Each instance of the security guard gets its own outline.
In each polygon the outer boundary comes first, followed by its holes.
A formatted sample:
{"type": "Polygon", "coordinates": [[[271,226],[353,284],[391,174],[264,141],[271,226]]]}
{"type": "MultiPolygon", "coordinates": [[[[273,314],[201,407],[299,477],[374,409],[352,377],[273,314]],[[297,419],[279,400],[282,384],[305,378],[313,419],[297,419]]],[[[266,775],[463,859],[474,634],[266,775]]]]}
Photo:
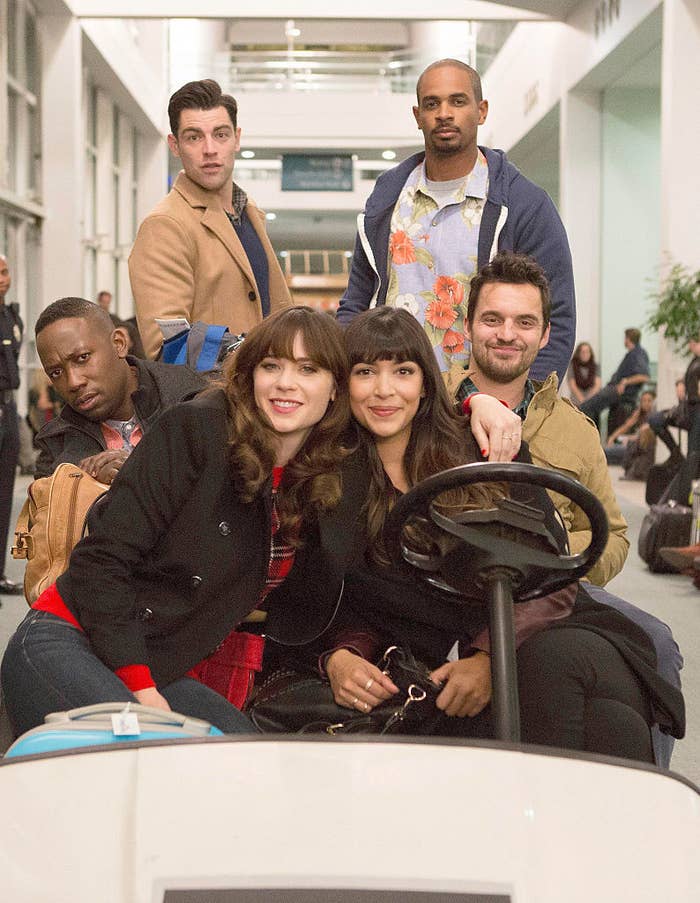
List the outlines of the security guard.
{"type": "Polygon", "coordinates": [[[14,392],[19,386],[19,373],[18,360],[23,331],[23,324],[20,318],[18,304],[5,304],[5,298],[11,284],[10,269],[6,258],[0,254],[0,569],[0,594],[19,595],[23,593],[22,586],[7,579],[4,573],[4,566],[12,507],[15,475],[19,449],[19,434],[14,392]]]}

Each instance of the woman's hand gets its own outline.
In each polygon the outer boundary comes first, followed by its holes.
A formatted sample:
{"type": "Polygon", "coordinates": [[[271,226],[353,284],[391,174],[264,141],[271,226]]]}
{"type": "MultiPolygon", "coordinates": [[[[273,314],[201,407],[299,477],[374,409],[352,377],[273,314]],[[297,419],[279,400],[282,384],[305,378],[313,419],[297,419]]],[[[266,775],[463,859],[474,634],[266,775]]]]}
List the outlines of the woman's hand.
{"type": "Polygon", "coordinates": [[[171,707],[167,701],[158,691],[156,687],[150,687],[138,691],[134,691],[134,695],[139,703],[143,705],[162,709],[167,711],[171,711],[171,707]]]}
{"type": "Polygon", "coordinates": [[[379,668],[357,655],[344,648],[331,653],[326,662],[326,670],[336,702],[340,705],[360,711],[370,712],[377,704],[385,701],[398,692],[398,688],[393,683],[379,668]]]}
{"type": "Polygon", "coordinates": [[[490,701],[492,692],[490,658],[485,652],[478,652],[471,657],[452,662],[448,662],[432,672],[430,676],[434,682],[445,682],[442,690],[436,701],[436,706],[449,716],[464,717],[473,717],[481,712],[490,701]]]}
{"type": "Polygon", "coordinates": [[[470,406],[471,419],[470,424],[472,432],[485,458],[492,462],[508,462],[513,460],[519,451],[521,442],[522,424],[520,417],[491,395],[479,394],[471,397],[470,406]]]}

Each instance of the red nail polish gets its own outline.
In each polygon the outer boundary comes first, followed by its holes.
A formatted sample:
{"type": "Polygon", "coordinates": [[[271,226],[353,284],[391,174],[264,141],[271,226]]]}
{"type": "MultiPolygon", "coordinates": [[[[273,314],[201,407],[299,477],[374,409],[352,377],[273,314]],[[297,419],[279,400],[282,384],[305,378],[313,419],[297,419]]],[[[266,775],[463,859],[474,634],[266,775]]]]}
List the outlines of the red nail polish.
{"type": "Polygon", "coordinates": [[[487,453],[486,449],[481,449],[481,455],[484,457],[486,457],[487,453]]]}

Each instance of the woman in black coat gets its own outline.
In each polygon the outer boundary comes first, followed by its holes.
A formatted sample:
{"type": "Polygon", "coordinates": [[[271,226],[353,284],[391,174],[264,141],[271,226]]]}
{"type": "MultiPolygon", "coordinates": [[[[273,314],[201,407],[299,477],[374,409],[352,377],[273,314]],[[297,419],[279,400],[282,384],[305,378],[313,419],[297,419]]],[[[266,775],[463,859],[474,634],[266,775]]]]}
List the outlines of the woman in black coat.
{"type": "Polygon", "coordinates": [[[252,331],[229,362],[220,386],[166,412],[139,444],[111,487],[108,500],[90,533],[74,550],[67,572],[39,598],[10,641],[2,665],[2,685],[12,725],[18,734],[42,722],[47,713],[99,702],[129,700],[204,718],[226,732],[252,729],[233,703],[241,704],[248,688],[248,669],[262,658],[261,630],[240,625],[247,616],[281,642],[300,643],[322,632],[335,611],[348,552],[336,537],[358,510],[367,487],[362,474],[349,467],[344,480],[359,482],[343,495],[339,441],[348,421],[347,363],[339,327],[328,317],[305,308],[289,308],[270,317],[252,331]],[[312,598],[299,594],[310,561],[317,591],[312,598]],[[290,574],[283,601],[278,605],[279,588],[290,574]]]}
{"type": "MultiPolygon", "coordinates": [[[[373,662],[386,646],[397,643],[406,645],[432,669],[432,679],[443,686],[436,704],[444,714],[440,732],[480,737],[489,734],[487,711],[491,690],[487,610],[481,605],[455,605],[448,595],[394,569],[384,544],[384,524],[396,497],[432,474],[479,458],[466,423],[454,414],[424,330],[408,312],[384,307],[361,314],[346,329],[345,338],[350,360],[350,398],[361,448],[367,456],[371,480],[367,509],[369,543],[363,560],[348,572],[339,625],[325,640],[323,663],[337,703],[361,712],[369,711],[398,690],[373,662]],[[448,651],[458,641],[459,658],[447,662],[448,651]]],[[[527,741],[652,761],[649,725],[658,720],[675,735],[683,735],[683,704],[679,692],[656,675],[654,647],[642,630],[617,612],[593,602],[574,584],[550,596],[516,605],[515,616],[523,737],[527,741]]],[[[552,540],[560,545],[566,539],[554,524],[552,504],[544,491],[513,485],[510,494],[545,512],[552,540]]],[[[472,486],[459,501],[460,506],[492,507],[494,488],[472,486]]]]}

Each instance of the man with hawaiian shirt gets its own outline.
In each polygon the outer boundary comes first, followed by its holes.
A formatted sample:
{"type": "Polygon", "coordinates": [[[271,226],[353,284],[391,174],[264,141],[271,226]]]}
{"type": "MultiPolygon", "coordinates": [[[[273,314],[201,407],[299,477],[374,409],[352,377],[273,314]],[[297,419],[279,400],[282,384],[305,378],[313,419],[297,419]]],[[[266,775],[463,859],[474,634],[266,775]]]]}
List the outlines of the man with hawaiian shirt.
{"type": "Polygon", "coordinates": [[[469,347],[464,335],[465,309],[471,276],[499,250],[514,250],[535,257],[547,273],[553,297],[551,341],[541,351],[533,367],[534,375],[544,378],[554,368],[562,379],[571,355],[575,334],[575,306],[571,258],[565,231],[552,202],[542,189],[525,179],[501,152],[477,146],[477,129],[486,119],[489,103],[483,99],[479,74],[461,61],[446,59],[432,64],[420,75],[413,114],[424,137],[425,153],[416,155],[381,176],[358,221],[358,232],[348,287],[340,303],[338,321],[347,322],[364,309],[383,303],[407,308],[424,325],[443,372],[461,369],[468,358],[469,347]]]}

